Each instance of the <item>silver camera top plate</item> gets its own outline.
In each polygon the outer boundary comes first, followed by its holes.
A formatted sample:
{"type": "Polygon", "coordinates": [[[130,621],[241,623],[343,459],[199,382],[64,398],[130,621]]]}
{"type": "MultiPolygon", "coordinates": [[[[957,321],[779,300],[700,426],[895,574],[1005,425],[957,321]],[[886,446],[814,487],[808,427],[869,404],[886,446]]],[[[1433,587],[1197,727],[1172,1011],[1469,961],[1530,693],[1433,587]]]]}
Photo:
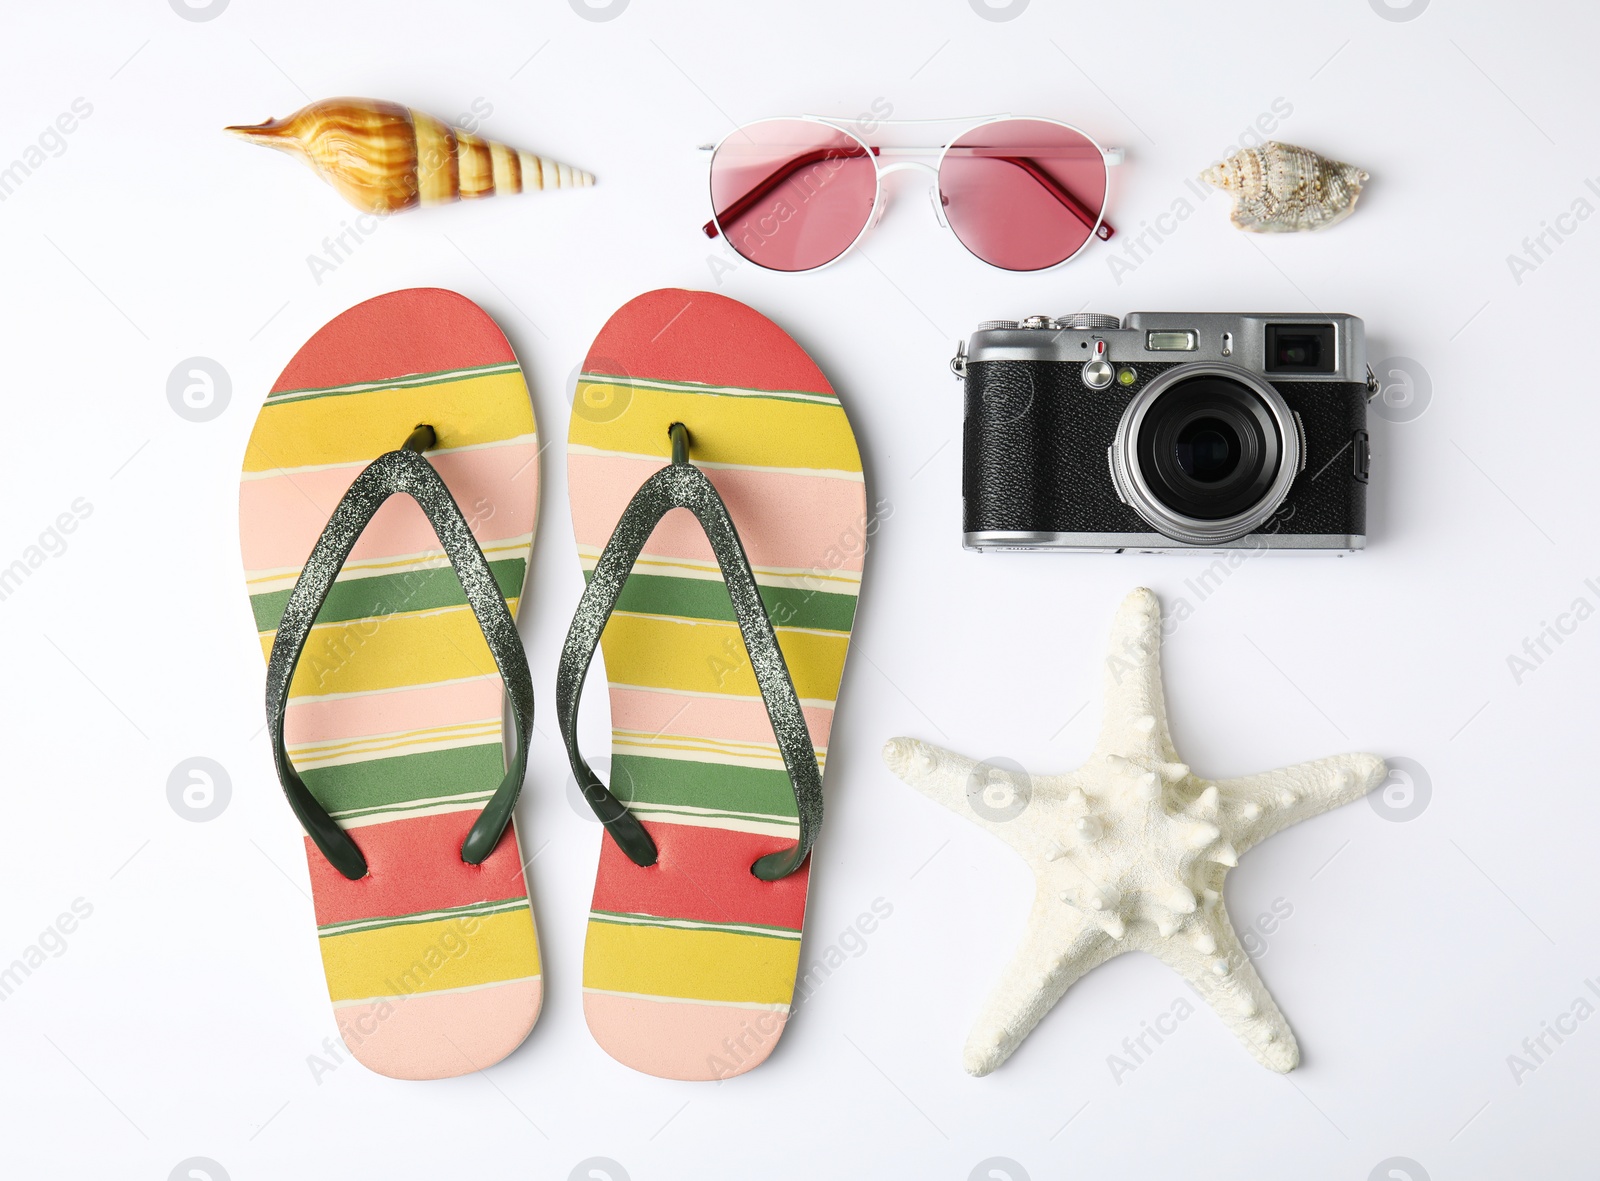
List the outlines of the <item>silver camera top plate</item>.
{"type": "Polygon", "coordinates": [[[992,320],[973,334],[961,358],[967,363],[995,360],[1084,362],[1093,355],[1096,340],[1106,342],[1105,360],[1115,364],[1224,362],[1283,381],[1365,382],[1367,365],[1363,321],[1349,314],[1283,313],[1193,313],[1141,312],[1128,314],[1119,327],[1101,327],[1113,318],[1095,315],[1093,327],[1085,313],[1058,318],[1035,316],[1019,323],[992,320]],[[1268,325],[1332,325],[1335,351],[1332,370],[1311,373],[1274,370],[1265,365],[1268,325]]]}

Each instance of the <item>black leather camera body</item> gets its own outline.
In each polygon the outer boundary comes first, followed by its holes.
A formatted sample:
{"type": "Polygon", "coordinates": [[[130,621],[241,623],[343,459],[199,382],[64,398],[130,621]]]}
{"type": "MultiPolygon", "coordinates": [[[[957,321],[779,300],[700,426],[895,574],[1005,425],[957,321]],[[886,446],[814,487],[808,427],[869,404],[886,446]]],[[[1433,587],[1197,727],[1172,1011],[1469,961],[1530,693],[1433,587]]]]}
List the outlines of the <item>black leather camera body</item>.
{"type": "Polygon", "coordinates": [[[958,352],[951,366],[964,380],[963,543],[974,550],[1174,551],[1228,548],[1355,550],[1365,547],[1368,468],[1367,403],[1375,384],[1367,368],[1363,323],[1349,315],[1134,313],[1125,319],[1082,313],[1068,317],[986,322],[958,352]]]}

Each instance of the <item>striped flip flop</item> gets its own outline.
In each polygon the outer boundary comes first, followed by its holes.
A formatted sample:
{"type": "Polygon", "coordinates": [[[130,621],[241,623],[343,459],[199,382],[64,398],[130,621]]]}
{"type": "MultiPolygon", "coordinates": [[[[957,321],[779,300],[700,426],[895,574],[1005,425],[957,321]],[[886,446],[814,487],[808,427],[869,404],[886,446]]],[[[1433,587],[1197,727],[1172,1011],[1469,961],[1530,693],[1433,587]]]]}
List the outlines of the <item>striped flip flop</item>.
{"type": "Polygon", "coordinates": [[[569,495],[586,585],[557,673],[557,714],[576,779],[605,826],[584,959],[584,1007],[592,1036],[616,1060],[646,1073],[673,1079],[719,1079],[745,1072],[767,1058],[785,1026],[794,989],[813,840],[822,815],[821,770],[856,606],[866,539],[866,498],[861,462],[845,410],[815,363],[775,325],[739,302],[708,293],[661,289],[628,302],[603,327],[585,361],[569,429],[569,495]],[[584,761],[576,745],[577,699],[598,639],[610,686],[613,796],[584,761]]]}
{"type": "Polygon", "coordinates": [[[279,779],[303,827],[323,966],[340,1033],[354,1056],[379,1074],[411,1079],[451,1077],[495,1063],[523,1041],[538,1015],[542,998],[540,956],[512,815],[524,768],[533,689],[513,619],[525,581],[537,511],[538,443],[529,395],[515,354],[494,321],[464,296],[437,289],[411,289],[376,297],[334,318],[295,355],[266,398],[247,447],[240,492],[241,542],[249,592],[268,672],[267,717],[279,779]],[[502,720],[503,686],[519,734],[509,759],[502,720]]]}

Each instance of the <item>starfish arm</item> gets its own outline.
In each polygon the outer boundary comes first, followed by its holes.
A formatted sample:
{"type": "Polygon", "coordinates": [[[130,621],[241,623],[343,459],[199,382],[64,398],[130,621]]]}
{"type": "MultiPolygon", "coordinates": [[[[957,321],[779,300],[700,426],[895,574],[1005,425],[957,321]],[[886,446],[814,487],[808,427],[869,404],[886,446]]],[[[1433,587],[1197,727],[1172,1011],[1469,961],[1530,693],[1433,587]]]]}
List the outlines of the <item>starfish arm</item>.
{"type": "Polygon", "coordinates": [[[1236,853],[1240,853],[1289,826],[1362,797],[1382,782],[1386,774],[1385,762],[1369,754],[1340,755],[1244,777],[1216,781],[1222,807],[1221,826],[1229,835],[1236,853]]]}
{"type": "Polygon", "coordinates": [[[1300,1053],[1294,1035],[1243,949],[1224,906],[1219,902],[1194,915],[1179,936],[1151,940],[1147,949],[1182,976],[1261,1064],[1281,1074],[1297,1067],[1300,1053]],[[1212,949],[1203,952],[1196,943],[1212,949]]]}
{"type": "Polygon", "coordinates": [[[914,789],[968,819],[981,824],[983,818],[975,816],[968,802],[968,786],[978,761],[954,752],[911,738],[891,738],[882,749],[882,757],[888,768],[914,789]]]}
{"type": "Polygon", "coordinates": [[[1113,754],[1123,757],[1138,756],[1149,762],[1177,765],[1178,759],[1170,737],[1160,674],[1161,611],[1155,594],[1146,588],[1138,588],[1127,596],[1117,610],[1103,667],[1103,719],[1094,757],[1098,759],[1113,754]]]}
{"type": "Polygon", "coordinates": [[[985,1076],[1002,1064],[1076,980],[1123,949],[1117,942],[1088,922],[1078,912],[1041,886],[1037,893],[1022,943],[987,999],[963,1049],[963,1067],[974,1076],[985,1076]]]}
{"type": "Polygon", "coordinates": [[[981,777],[977,772],[985,765],[963,755],[911,738],[894,738],[886,743],[881,754],[887,766],[913,788],[1011,845],[1026,856],[1035,852],[1039,839],[1026,824],[1012,823],[1028,809],[1034,792],[1049,794],[1054,788],[1056,778],[1017,776],[1006,769],[990,767],[981,777]]]}

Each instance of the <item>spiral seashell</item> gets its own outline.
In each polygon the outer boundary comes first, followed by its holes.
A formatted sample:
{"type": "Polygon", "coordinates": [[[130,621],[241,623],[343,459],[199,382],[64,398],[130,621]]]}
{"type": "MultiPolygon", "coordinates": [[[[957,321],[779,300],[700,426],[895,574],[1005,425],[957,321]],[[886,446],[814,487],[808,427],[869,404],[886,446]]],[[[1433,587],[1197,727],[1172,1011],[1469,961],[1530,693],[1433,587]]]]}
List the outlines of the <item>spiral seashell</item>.
{"type": "Polygon", "coordinates": [[[1243,149],[1202,172],[1199,178],[1234,195],[1235,203],[1230,219],[1237,228],[1253,232],[1287,232],[1325,228],[1350,215],[1369,175],[1366,171],[1299,147],[1270,140],[1259,147],[1243,149]]]}
{"type": "Polygon", "coordinates": [[[359,98],[334,98],[311,103],[286,118],[224,128],[229,133],[300,157],[355,207],[376,214],[504,193],[594,185],[591,173],[453,128],[424,113],[392,102],[359,98]]]}

